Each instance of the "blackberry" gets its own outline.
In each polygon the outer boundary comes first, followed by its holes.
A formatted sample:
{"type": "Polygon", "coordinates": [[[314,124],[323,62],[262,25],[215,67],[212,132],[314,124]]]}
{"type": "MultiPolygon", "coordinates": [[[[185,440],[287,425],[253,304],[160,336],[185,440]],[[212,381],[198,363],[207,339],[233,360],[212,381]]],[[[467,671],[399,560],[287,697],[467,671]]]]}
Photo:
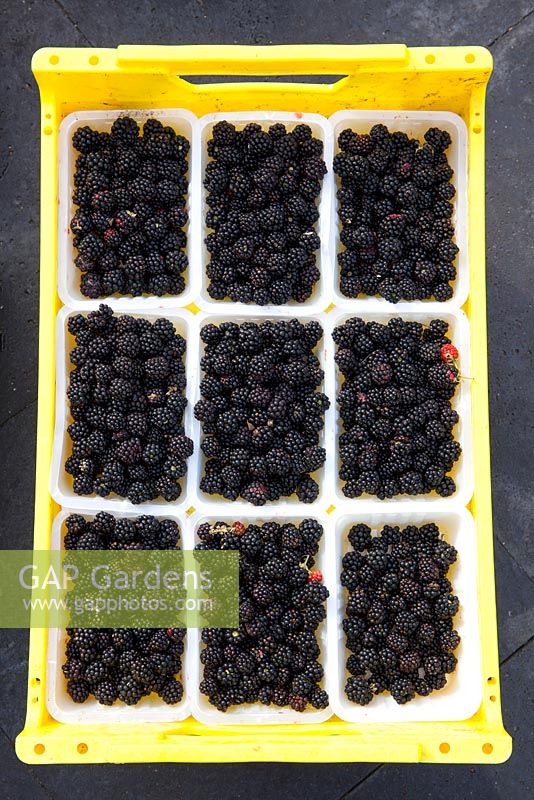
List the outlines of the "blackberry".
{"type": "Polygon", "coordinates": [[[180,681],[170,677],[158,691],[158,694],[165,703],[171,705],[176,704],[181,701],[183,694],[183,687],[180,681]]]}
{"type": "Polygon", "coordinates": [[[404,653],[399,656],[399,668],[401,672],[406,673],[410,673],[414,672],[419,668],[421,661],[419,654],[414,651],[404,653]]]}
{"type": "Polygon", "coordinates": [[[144,694],[142,686],[131,678],[129,677],[124,677],[118,682],[117,692],[118,698],[127,705],[134,705],[138,703],[144,694]]]}
{"type": "Polygon", "coordinates": [[[311,503],[315,501],[319,494],[319,486],[313,479],[308,476],[305,476],[300,479],[296,488],[296,493],[299,500],[305,503],[311,503]]]}
{"type": "Polygon", "coordinates": [[[440,690],[446,685],[447,681],[446,675],[442,672],[441,672],[427,676],[427,680],[429,684],[433,690],[440,690]]]}
{"type": "Polygon", "coordinates": [[[425,658],[423,663],[425,671],[428,675],[432,675],[441,673],[442,669],[442,662],[440,657],[436,655],[430,655],[425,658]]]}
{"type": "Polygon", "coordinates": [[[83,678],[84,673],[85,669],[85,665],[82,661],[72,656],[62,665],[62,670],[65,678],[70,679],[79,679],[83,678]]]}
{"type": "Polygon", "coordinates": [[[434,606],[434,612],[438,618],[443,619],[453,617],[457,613],[459,606],[459,601],[457,597],[453,595],[443,595],[437,599],[434,606]]]}
{"type": "Polygon", "coordinates": [[[436,487],[436,491],[439,495],[444,497],[448,497],[455,493],[456,489],[456,485],[454,480],[449,476],[445,476],[441,480],[436,487]]]}
{"type": "Polygon", "coordinates": [[[67,684],[67,691],[69,695],[75,703],[82,703],[86,701],[90,693],[87,683],[83,680],[70,680],[67,684]]]}
{"type": "Polygon", "coordinates": [[[369,704],[373,698],[373,694],[367,681],[361,678],[349,677],[345,686],[345,692],[348,699],[353,702],[363,706],[369,704]]]}
{"type": "Polygon", "coordinates": [[[389,383],[393,376],[393,372],[390,366],[387,362],[380,362],[375,364],[371,367],[370,374],[373,381],[378,385],[383,386],[389,383]]]}
{"type": "Polygon", "coordinates": [[[440,637],[440,643],[445,653],[451,652],[457,648],[460,642],[460,636],[456,631],[452,630],[453,631],[442,633],[440,637]]]}
{"type": "Polygon", "coordinates": [[[102,662],[94,661],[88,664],[84,672],[84,678],[88,684],[93,685],[98,683],[107,677],[107,668],[102,662]]]}
{"type": "Polygon", "coordinates": [[[313,707],[317,709],[323,709],[328,707],[329,701],[328,695],[326,691],[320,688],[317,688],[311,693],[310,702],[313,707]]]}
{"type": "Polygon", "coordinates": [[[289,694],[285,689],[281,688],[275,688],[273,692],[272,698],[272,702],[276,705],[281,707],[285,706],[289,704],[289,694]]]}
{"type": "Polygon", "coordinates": [[[444,673],[452,673],[456,668],[457,662],[457,658],[451,653],[449,653],[442,656],[442,668],[444,673]]]}
{"type": "Polygon", "coordinates": [[[75,131],[72,141],[73,147],[81,153],[86,154],[94,152],[100,149],[101,141],[100,134],[88,126],[83,126],[75,131]]]}
{"type": "Polygon", "coordinates": [[[398,654],[405,652],[409,645],[409,641],[407,637],[395,630],[393,630],[388,634],[387,641],[388,647],[394,652],[398,654]]]}
{"type": "Polygon", "coordinates": [[[363,551],[367,549],[371,542],[371,530],[366,524],[359,524],[352,527],[348,535],[349,542],[356,551],[363,551]]]}
{"type": "Polygon", "coordinates": [[[93,493],[94,483],[93,479],[89,475],[79,474],[74,477],[73,484],[73,489],[76,494],[83,495],[89,495],[93,493]]]}
{"type": "Polygon", "coordinates": [[[109,680],[105,680],[93,687],[92,691],[96,699],[100,704],[110,706],[115,702],[118,697],[118,689],[114,682],[109,680]]]}
{"type": "Polygon", "coordinates": [[[308,702],[306,697],[303,697],[297,694],[290,693],[288,697],[288,703],[293,710],[301,712],[305,710],[308,702]]]}
{"type": "Polygon", "coordinates": [[[393,681],[390,687],[390,691],[393,698],[398,704],[402,705],[414,699],[415,695],[415,688],[412,682],[406,678],[400,678],[394,681],[393,681]]]}

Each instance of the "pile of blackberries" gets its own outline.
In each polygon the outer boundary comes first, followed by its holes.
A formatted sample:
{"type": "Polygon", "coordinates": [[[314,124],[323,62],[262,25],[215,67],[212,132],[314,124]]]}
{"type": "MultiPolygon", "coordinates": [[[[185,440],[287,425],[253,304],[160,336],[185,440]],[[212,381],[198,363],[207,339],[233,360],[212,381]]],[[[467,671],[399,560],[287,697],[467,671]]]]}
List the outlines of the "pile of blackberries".
{"type": "Polygon", "coordinates": [[[321,653],[316,632],[319,625],[326,617],[325,603],[328,593],[319,571],[313,569],[319,542],[323,533],[322,526],[314,519],[306,519],[299,524],[267,522],[262,525],[235,523],[232,527],[221,522],[211,526],[208,522],[198,528],[200,543],[196,549],[209,550],[238,550],[240,566],[240,627],[236,629],[204,628],[201,635],[205,645],[199,657],[204,667],[200,690],[219,711],[226,711],[229,707],[246,703],[261,703],[303,711],[310,705],[318,710],[328,706],[328,695],[321,687],[324,671],[319,659],[321,653]]]}
{"type": "Polygon", "coordinates": [[[401,494],[418,495],[435,491],[443,497],[451,496],[456,490],[454,479],[448,475],[462,451],[452,432],[459,419],[450,402],[456,391],[459,375],[456,363],[458,352],[446,336],[448,323],[434,318],[427,327],[417,322],[393,318],[385,325],[353,318],[334,330],[333,337],[338,346],[335,359],[344,380],[337,398],[343,431],[339,437],[340,479],[345,482],[343,492],[350,499],[366,493],[384,499],[401,494]]]}
{"type": "Polygon", "coordinates": [[[145,121],[142,137],[135,119],[124,116],[116,119],[109,133],[98,132],[87,126],[76,129],[72,141],[74,148],[80,152],[75,167],[73,201],[78,207],[70,226],[74,236],[73,243],[78,252],[74,262],[82,273],[80,290],[84,296],[95,298],[117,294],[141,295],[147,293],[158,295],[183,293],[185,286],[183,273],[187,266],[185,226],[188,220],[186,205],[189,141],[154,118],[145,121]]]}
{"type": "MultiPolygon", "coordinates": [[[[62,667],[67,683],[67,692],[74,702],[84,703],[92,694],[100,704],[111,706],[118,700],[128,705],[135,705],[145,696],[155,692],[167,704],[177,704],[183,697],[183,684],[175,677],[181,672],[185,630],[176,628],[162,629],[119,629],[69,628],[65,654],[66,660],[62,667]]],[[[150,516],[134,518],[117,518],[100,511],[92,522],[77,514],[70,515],[65,521],[66,531],[64,539],[65,550],[126,550],[173,549],[179,545],[180,533],[177,523],[168,519],[158,520],[150,516]]]]}
{"type": "Polygon", "coordinates": [[[458,559],[455,548],[442,539],[438,527],[432,523],[418,527],[412,525],[402,529],[387,525],[373,537],[370,527],[363,524],[354,525],[347,536],[353,549],[344,555],[341,583],[349,591],[343,623],[347,648],[351,653],[345,665],[349,674],[345,688],[348,700],[365,706],[378,694],[388,691],[397,703],[404,704],[418,695],[424,697],[446,685],[446,674],[455,671],[457,660],[453,652],[459,646],[460,638],[452,623],[459,607],[459,602],[447,577],[448,568],[458,559]]]}
{"type": "Polygon", "coordinates": [[[318,322],[303,323],[294,319],[283,321],[207,324],[201,329],[201,338],[206,346],[200,363],[204,374],[200,387],[201,397],[194,409],[195,416],[202,424],[204,435],[201,448],[207,458],[200,486],[202,491],[232,500],[241,497],[257,506],[295,493],[300,501],[310,503],[318,497],[319,486],[309,474],[322,467],[327,453],[319,444],[319,437],[324,425],[324,412],[329,406],[329,399],[318,390],[325,376],[313,351],[322,336],[322,329],[318,322]]]}
{"type": "Polygon", "coordinates": [[[338,213],[342,228],[340,237],[344,250],[337,255],[340,268],[340,290],[345,296],[380,295],[391,302],[433,299],[444,302],[452,297],[453,290],[450,284],[457,276],[454,261],[459,249],[454,243],[453,207],[454,187],[450,181],[453,175],[445,151],[452,141],[447,131],[432,128],[425,132],[425,145],[401,132],[390,133],[385,125],[375,125],[368,134],[359,134],[347,128],[338,137],[340,152],[334,158],[333,168],[340,180],[338,192],[338,213]]]}
{"type": "Polygon", "coordinates": [[[186,461],[193,451],[192,441],[184,433],[183,414],[187,402],[183,394],[186,383],[184,357],[186,342],[176,331],[170,319],[159,319],[154,322],[126,315],[115,316],[109,307],[102,305],[86,316],[78,314],[68,318],[68,330],[75,337],[76,345],[70,352],[70,361],[74,366],[67,391],[73,421],[67,429],[72,442],[72,452],[65,464],[66,472],[73,476],[73,491],[79,495],[97,494],[102,497],[115,493],[137,504],[162,496],[167,501],[177,500],[181,493],[180,480],[187,471],[186,461]]]}
{"type": "Polygon", "coordinates": [[[319,217],[316,199],[320,193],[326,167],[322,157],[323,143],[314,137],[308,125],[298,124],[289,133],[281,122],[266,129],[255,123],[249,123],[240,132],[230,122],[222,121],[215,125],[207,147],[211,159],[206,167],[204,179],[207,206],[206,225],[211,231],[205,240],[210,259],[207,269],[209,281],[208,292],[213,299],[221,300],[227,297],[236,302],[281,305],[293,300],[300,303],[309,298],[320,275],[316,262],[315,252],[321,245],[314,227],[319,217]]]}

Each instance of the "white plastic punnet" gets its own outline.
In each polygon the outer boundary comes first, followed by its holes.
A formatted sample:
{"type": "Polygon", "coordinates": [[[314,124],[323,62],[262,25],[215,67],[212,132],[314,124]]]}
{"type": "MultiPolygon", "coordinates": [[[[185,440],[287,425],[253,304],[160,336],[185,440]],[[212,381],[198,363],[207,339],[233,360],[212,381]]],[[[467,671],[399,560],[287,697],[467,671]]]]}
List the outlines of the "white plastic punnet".
{"type": "MultiPolygon", "coordinates": [[[[238,705],[225,712],[218,711],[199,690],[199,684],[202,679],[203,666],[200,661],[200,653],[204,646],[201,641],[200,629],[188,629],[188,654],[186,664],[186,677],[192,714],[198,721],[208,724],[283,724],[323,722],[333,714],[330,707],[318,710],[310,706],[301,713],[290,708],[263,705],[259,703],[238,705]]],[[[328,557],[326,533],[327,519],[324,515],[300,513],[276,518],[277,523],[282,524],[286,522],[298,524],[304,519],[312,516],[323,525],[323,533],[316,558],[316,567],[322,571],[328,557]]],[[[319,660],[324,669],[325,676],[319,685],[324,688],[329,670],[329,649],[327,645],[327,631],[329,622],[326,618],[317,629],[317,640],[321,650],[319,660]]],[[[232,523],[237,518],[226,513],[205,515],[197,513],[191,517],[192,533],[195,545],[199,540],[195,533],[203,522],[214,523],[218,521],[232,523]]],[[[269,515],[246,516],[245,524],[262,524],[270,519],[269,515]]]]}
{"type": "MultiPolygon", "coordinates": [[[[80,309],[75,309],[64,307],[59,311],[56,321],[56,413],[50,484],[51,494],[59,505],[74,508],[112,511],[137,511],[141,515],[149,505],[160,508],[162,512],[168,509],[183,509],[188,507],[189,486],[191,479],[191,466],[188,460],[188,472],[180,481],[182,492],[177,501],[169,503],[162,498],[136,506],[127,499],[112,494],[105,498],[95,496],[80,496],[75,494],[72,487],[72,478],[65,472],[64,465],[73,448],[67,429],[71,421],[68,399],[66,395],[71,369],[69,355],[75,343],[74,337],[69,333],[67,326],[68,318],[79,313],[87,313],[98,308],[99,303],[94,301],[80,309]]],[[[186,310],[167,311],[132,309],[122,309],[116,313],[127,313],[135,317],[154,321],[163,316],[172,321],[176,330],[186,341],[185,365],[187,382],[185,393],[188,402],[185,409],[183,422],[186,434],[192,438],[193,417],[192,406],[192,393],[196,380],[195,335],[191,334],[194,324],[194,316],[186,310]]]]}
{"type": "Polygon", "coordinates": [[[189,187],[186,202],[189,220],[185,230],[187,237],[186,253],[188,258],[188,267],[184,273],[185,289],[180,295],[159,297],[146,294],[140,297],[113,295],[105,299],[106,303],[117,309],[128,310],[133,307],[151,309],[158,308],[173,309],[187,306],[199,292],[200,265],[194,260],[197,251],[195,244],[198,240],[199,201],[198,180],[200,158],[197,117],[186,109],[138,109],[116,110],[112,111],[76,111],[66,116],[59,127],[58,156],[59,185],[58,190],[59,205],[58,210],[58,260],[57,279],[58,293],[64,304],[74,307],[83,307],[92,302],[80,292],[81,272],[75,267],[74,260],[77,253],[73,245],[73,235],[70,229],[70,222],[77,208],[72,201],[74,182],[75,161],[78,155],[72,144],[72,136],[78,128],[85,125],[102,132],[109,132],[114,121],[121,115],[129,115],[141,126],[148,118],[154,118],[171,127],[190,141],[188,181],[189,187]]]}
{"type": "Polygon", "coordinates": [[[468,180],[467,149],[467,130],[464,121],[455,113],[443,111],[383,111],[347,110],[337,112],[329,118],[333,129],[335,155],[339,152],[338,137],[342,130],[349,128],[359,133],[368,133],[374,124],[385,124],[391,132],[400,131],[424,143],[424,133],[433,126],[447,131],[451,137],[451,144],[446,152],[448,162],[455,173],[451,181],[457,191],[452,201],[454,209],[451,221],[455,228],[455,242],[459,249],[456,261],[457,277],[453,284],[453,297],[444,303],[433,301],[403,302],[393,304],[380,297],[367,297],[363,295],[353,299],[343,295],[340,290],[337,254],[344,248],[340,241],[341,223],[338,217],[338,205],[336,196],[339,180],[333,175],[331,238],[330,254],[334,276],[333,291],[335,304],[342,308],[356,308],[361,305],[379,303],[386,310],[394,309],[400,312],[411,309],[415,305],[434,306],[438,308],[460,308],[467,300],[469,289],[468,224],[467,184],[468,180]]]}
{"type": "MultiPolygon", "coordinates": [[[[177,676],[184,686],[184,693],[181,701],[174,705],[168,705],[154,693],[143,698],[133,707],[118,701],[111,706],[102,705],[92,696],[83,703],[75,703],[68,694],[66,688],[67,683],[62,672],[62,666],[65,662],[65,646],[68,638],[65,629],[51,628],[48,633],[46,692],[46,707],[51,716],[59,722],[83,723],[177,722],[191,715],[185,684],[185,667],[188,645],[187,632],[184,641],[185,650],[182,656],[182,667],[181,674],[177,676]]],[[[64,521],[72,513],[80,513],[88,519],[93,519],[96,512],[72,508],[61,510],[54,519],[52,529],[51,550],[63,550],[64,521]]],[[[159,507],[143,506],[143,513],[152,515],[162,519],[172,519],[179,525],[180,531],[179,547],[184,550],[190,547],[185,530],[185,516],[175,512],[163,513],[159,507]]],[[[118,515],[124,517],[136,517],[137,513],[125,512],[118,515]]]]}
{"type": "Polygon", "coordinates": [[[379,723],[425,721],[457,721],[469,718],[476,712],[482,699],[482,685],[478,613],[476,528],[469,512],[460,508],[432,508],[421,510],[404,508],[400,511],[364,512],[355,509],[351,514],[336,515],[335,527],[329,527],[327,535],[327,583],[338,588],[328,599],[329,638],[328,643],[330,662],[328,689],[331,706],[338,717],[349,722],[368,722],[379,723]],[[385,524],[403,527],[410,525],[420,526],[432,522],[437,524],[444,540],[453,545],[458,552],[458,559],[449,569],[448,576],[460,603],[459,611],[454,620],[454,626],[461,636],[461,642],[455,653],[458,659],[456,670],[447,676],[447,686],[426,697],[419,697],[401,706],[387,693],[375,696],[367,706],[361,706],[348,700],[344,687],[349,674],[345,663],[350,653],[345,646],[345,636],[342,626],[348,593],[339,583],[343,555],[352,549],[347,537],[351,526],[357,523],[365,523],[377,533],[385,524]]]}
{"type": "Polygon", "coordinates": [[[210,258],[204,240],[210,229],[206,228],[205,219],[207,210],[206,199],[206,191],[203,185],[204,172],[209,159],[207,152],[207,142],[211,137],[213,128],[216,123],[223,120],[233,123],[239,130],[252,121],[266,127],[278,123],[283,123],[289,131],[299,124],[306,124],[311,128],[313,136],[320,139],[324,146],[323,156],[328,170],[324,177],[318,207],[320,216],[316,228],[321,241],[320,250],[316,252],[317,263],[321,276],[310,298],[304,303],[291,302],[281,306],[270,305],[262,306],[261,310],[273,316],[285,315],[314,314],[322,312],[333,301],[331,288],[333,283],[330,234],[331,216],[331,206],[334,184],[332,169],[333,148],[334,144],[331,125],[326,118],[318,114],[283,112],[254,112],[217,113],[205,115],[199,119],[201,150],[200,166],[201,220],[201,235],[198,240],[199,254],[196,258],[201,265],[202,280],[198,304],[203,310],[218,314],[228,309],[240,314],[245,308],[257,309],[253,304],[237,303],[227,300],[222,301],[212,300],[207,291],[208,281],[205,270],[210,258]]]}

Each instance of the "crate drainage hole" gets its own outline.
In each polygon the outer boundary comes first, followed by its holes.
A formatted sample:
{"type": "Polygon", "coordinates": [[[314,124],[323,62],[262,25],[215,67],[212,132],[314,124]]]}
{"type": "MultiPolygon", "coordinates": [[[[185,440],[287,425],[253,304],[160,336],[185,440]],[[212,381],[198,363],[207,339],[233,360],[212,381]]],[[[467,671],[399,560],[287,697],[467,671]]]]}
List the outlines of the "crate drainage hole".
{"type": "Polygon", "coordinates": [[[480,125],[475,125],[473,128],[473,132],[476,134],[481,133],[482,128],[481,127],[480,125]]]}
{"type": "Polygon", "coordinates": [[[88,750],[88,747],[86,743],[80,743],[77,745],[77,749],[78,753],[82,754],[86,754],[88,750]]]}
{"type": "Polygon", "coordinates": [[[99,62],[99,57],[95,55],[91,55],[89,59],[89,64],[93,65],[97,65],[99,62]]]}
{"type": "Polygon", "coordinates": [[[487,743],[483,744],[482,749],[485,754],[490,755],[493,751],[493,745],[490,743],[487,743]]]}
{"type": "Polygon", "coordinates": [[[426,63],[431,64],[435,63],[435,56],[432,54],[428,54],[425,58],[426,63]]]}
{"type": "Polygon", "coordinates": [[[444,742],[439,745],[439,749],[441,753],[446,754],[450,752],[450,744],[446,742],[444,742]]]}
{"type": "Polygon", "coordinates": [[[496,698],[497,699],[495,695],[490,695],[490,701],[492,702],[496,702],[496,698]]]}
{"type": "Polygon", "coordinates": [[[33,679],[32,680],[32,686],[39,686],[40,684],[40,680],[39,678],[35,678],[33,679]]]}
{"type": "Polygon", "coordinates": [[[496,683],[496,678],[492,677],[490,677],[487,679],[487,683],[491,685],[497,684],[496,683]]]}
{"type": "Polygon", "coordinates": [[[45,747],[43,744],[39,743],[34,746],[34,752],[39,755],[43,754],[45,751],[45,747]]]}
{"type": "Polygon", "coordinates": [[[475,60],[475,55],[471,53],[467,53],[465,57],[465,61],[468,63],[473,63],[475,60]]]}
{"type": "Polygon", "coordinates": [[[46,125],[43,130],[44,134],[46,135],[50,135],[52,132],[52,128],[50,125],[46,125]]]}
{"type": "Polygon", "coordinates": [[[52,65],[57,65],[59,62],[59,57],[56,55],[51,55],[49,59],[49,63],[52,65]]]}

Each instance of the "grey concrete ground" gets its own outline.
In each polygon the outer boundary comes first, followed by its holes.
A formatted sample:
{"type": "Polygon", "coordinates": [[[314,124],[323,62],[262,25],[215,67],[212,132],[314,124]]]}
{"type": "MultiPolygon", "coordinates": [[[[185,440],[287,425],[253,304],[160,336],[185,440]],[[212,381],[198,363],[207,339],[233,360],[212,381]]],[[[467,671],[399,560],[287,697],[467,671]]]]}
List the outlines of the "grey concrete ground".
{"type": "Polygon", "coordinates": [[[36,390],[38,259],[39,250],[38,177],[39,97],[30,70],[31,54],[40,46],[115,46],[120,43],[307,43],[404,42],[410,45],[478,44],[490,47],[496,63],[488,97],[487,208],[489,347],[491,395],[493,496],[504,720],[516,743],[509,763],[496,767],[455,767],[364,765],[174,765],[30,767],[17,762],[12,741],[24,723],[27,641],[25,632],[2,632],[0,638],[0,795],[7,800],[52,800],[123,797],[156,800],[171,797],[208,800],[231,798],[284,799],[302,794],[323,800],[360,800],[385,797],[442,800],[525,798],[534,796],[534,772],[531,736],[534,635],[534,554],[529,546],[534,508],[532,469],[534,402],[532,355],[534,282],[531,275],[534,256],[530,226],[534,208],[532,115],[534,56],[534,0],[474,0],[468,3],[445,0],[398,0],[373,3],[356,0],[257,0],[186,0],[182,2],[147,0],[111,3],[106,0],[0,0],[0,52],[0,185],[2,212],[0,218],[0,367],[1,547],[30,547],[32,534],[36,390]]]}

